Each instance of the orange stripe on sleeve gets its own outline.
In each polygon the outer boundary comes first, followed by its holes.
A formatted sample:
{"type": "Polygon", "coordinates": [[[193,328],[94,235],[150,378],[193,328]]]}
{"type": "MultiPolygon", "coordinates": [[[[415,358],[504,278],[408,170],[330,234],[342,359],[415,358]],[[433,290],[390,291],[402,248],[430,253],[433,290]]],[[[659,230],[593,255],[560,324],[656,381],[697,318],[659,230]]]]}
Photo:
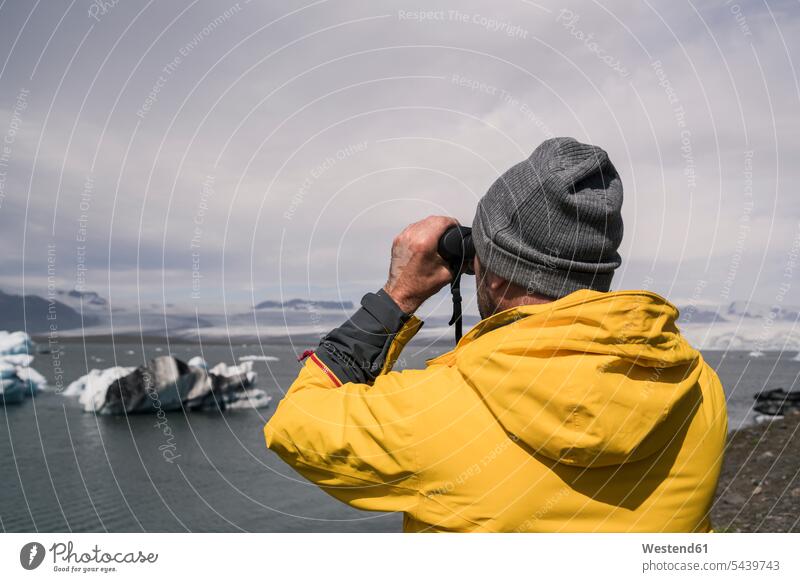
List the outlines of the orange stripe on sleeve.
{"type": "Polygon", "coordinates": [[[340,387],[342,384],[331,370],[320,360],[318,358],[313,352],[309,357],[316,365],[320,367],[323,372],[329,377],[336,387],[340,387]]]}

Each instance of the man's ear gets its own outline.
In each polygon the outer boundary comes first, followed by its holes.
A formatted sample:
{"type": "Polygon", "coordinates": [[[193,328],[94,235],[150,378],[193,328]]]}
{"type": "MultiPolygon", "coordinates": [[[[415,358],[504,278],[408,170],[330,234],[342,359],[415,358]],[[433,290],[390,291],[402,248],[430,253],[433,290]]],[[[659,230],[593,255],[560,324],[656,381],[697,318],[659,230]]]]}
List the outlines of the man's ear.
{"type": "Polygon", "coordinates": [[[472,268],[476,277],[483,278],[485,287],[494,292],[500,291],[504,292],[509,283],[507,280],[497,275],[493,272],[484,268],[481,264],[477,255],[474,256],[472,268]]]}
{"type": "Polygon", "coordinates": [[[485,268],[478,262],[477,265],[479,267],[478,276],[482,278],[485,288],[495,293],[504,293],[508,284],[507,280],[490,270],[485,268]]]}
{"type": "Polygon", "coordinates": [[[488,277],[487,282],[488,286],[492,291],[497,292],[501,294],[505,294],[510,284],[508,280],[492,272],[487,272],[488,277]]]}

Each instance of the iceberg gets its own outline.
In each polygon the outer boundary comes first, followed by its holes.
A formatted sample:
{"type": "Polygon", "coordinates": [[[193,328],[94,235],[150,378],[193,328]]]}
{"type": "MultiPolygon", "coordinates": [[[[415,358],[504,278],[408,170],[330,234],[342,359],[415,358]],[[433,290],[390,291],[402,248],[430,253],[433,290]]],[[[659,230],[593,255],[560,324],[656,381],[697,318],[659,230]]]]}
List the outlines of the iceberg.
{"type": "Polygon", "coordinates": [[[85,401],[92,401],[96,394],[102,394],[108,385],[117,380],[131,373],[136,368],[118,366],[102,370],[93,369],[87,374],[72,382],[67,387],[61,394],[65,396],[79,396],[83,404],[85,399],[85,401]]]}
{"type": "Polygon", "coordinates": [[[17,367],[17,377],[23,382],[27,383],[36,390],[42,390],[47,386],[47,381],[45,377],[33,368],[27,367],[17,367]]]}
{"type": "Polygon", "coordinates": [[[17,355],[21,354],[26,355],[33,351],[33,343],[30,337],[27,333],[20,331],[14,332],[0,331],[0,355],[6,356],[9,355],[17,355]]]}
{"type": "Polygon", "coordinates": [[[272,362],[279,361],[279,358],[274,356],[258,355],[247,355],[239,357],[239,362],[253,361],[272,362]]]}
{"type": "Polygon", "coordinates": [[[157,412],[161,411],[258,408],[270,405],[271,398],[262,390],[256,389],[257,375],[252,369],[252,361],[231,367],[222,362],[208,371],[206,362],[197,357],[190,359],[190,365],[172,356],[157,356],[146,365],[134,368],[118,367],[92,371],[71,383],[63,395],[78,396],[85,412],[107,415],[157,412]]]}
{"type": "Polygon", "coordinates": [[[16,368],[13,364],[4,361],[0,358],[0,398],[5,404],[22,402],[26,395],[25,390],[25,386],[22,381],[18,378],[16,368]]]}
{"type": "Polygon", "coordinates": [[[0,331],[0,401],[4,404],[15,404],[20,403],[29,395],[33,396],[37,392],[46,389],[47,382],[43,375],[30,367],[34,358],[31,354],[34,349],[34,345],[27,333],[20,331],[10,333],[6,331],[0,331]]]}
{"type": "Polygon", "coordinates": [[[208,369],[208,365],[202,357],[198,356],[195,356],[188,361],[189,367],[196,368],[208,369]]]}
{"type": "Polygon", "coordinates": [[[253,362],[245,362],[237,366],[236,365],[230,366],[224,363],[219,363],[208,372],[212,374],[225,377],[242,376],[246,378],[248,382],[255,383],[257,379],[257,373],[252,370],[253,366],[253,362]]]}
{"type": "Polygon", "coordinates": [[[227,409],[236,410],[251,408],[260,408],[267,407],[271,401],[273,399],[262,390],[258,389],[251,389],[243,392],[243,397],[229,404],[227,409]]]}
{"type": "Polygon", "coordinates": [[[33,361],[33,356],[28,354],[7,354],[3,355],[0,355],[0,357],[4,362],[12,365],[18,367],[26,368],[26,367],[30,366],[33,361]]]}

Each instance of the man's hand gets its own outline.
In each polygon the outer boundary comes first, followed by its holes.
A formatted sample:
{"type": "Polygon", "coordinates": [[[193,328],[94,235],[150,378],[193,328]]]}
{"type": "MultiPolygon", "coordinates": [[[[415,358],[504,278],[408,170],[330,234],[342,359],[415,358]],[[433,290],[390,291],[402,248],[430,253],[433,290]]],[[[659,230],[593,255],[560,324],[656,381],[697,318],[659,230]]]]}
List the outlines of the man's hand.
{"type": "Polygon", "coordinates": [[[452,275],[443,259],[437,254],[438,239],[449,227],[458,225],[458,221],[450,217],[430,216],[405,228],[393,241],[389,278],[383,289],[405,313],[412,314],[426,300],[437,292],[452,279],[452,275]]]}

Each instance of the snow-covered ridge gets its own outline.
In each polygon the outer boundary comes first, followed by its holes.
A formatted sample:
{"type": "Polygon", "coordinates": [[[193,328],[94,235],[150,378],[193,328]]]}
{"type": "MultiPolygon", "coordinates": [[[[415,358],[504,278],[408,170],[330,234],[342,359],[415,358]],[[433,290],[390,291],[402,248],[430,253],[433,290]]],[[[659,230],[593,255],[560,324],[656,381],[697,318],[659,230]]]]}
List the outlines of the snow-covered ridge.
{"type": "MultiPolygon", "coordinates": [[[[62,336],[141,335],[182,339],[218,341],[231,340],[252,340],[298,336],[321,336],[342,323],[356,308],[351,301],[327,301],[304,299],[281,301],[265,300],[250,308],[242,306],[237,309],[221,307],[216,313],[209,310],[198,313],[182,304],[119,306],[90,291],[65,291],[58,294],[59,301],[91,316],[92,325],[59,330],[62,336]]],[[[680,307],[679,327],[693,344],[700,349],[762,351],[781,350],[800,351],[800,307],[785,305],[767,305],[749,301],[736,300],[723,305],[692,305],[680,307]]],[[[453,332],[447,325],[448,317],[437,314],[427,317],[420,335],[430,339],[449,338],[453,332]]],[[[469,329],[478,319],[467,314],[465,318],[465,329],[469,329]]]]}
{"type": "Polygon", "coordinates": [[[734,301],[727,305],[704,307],[689,306],[680,308],[681,316],[678,321],[679,328],[691,343],[700,349],[715,350],[749,350],[756,352],[771,350],[786,351],[800,351],[800,308],[789,306],[771,306],[745,301],[734,301]]]}
{"type": "Polygon", "coordinates": [[[797,322],[800,317],[800,307],[775,305],[771,306],[747,301],[733,301],[728,305],[725,313],[727,319],[749,318],[762,319],[768,318],[779,321],[797,322]]]}
{"type": "Polygon", "coordinates": [[[265,300],[253,306],[255,310],[272,309],[287,309],[307,311],[321,310],[348,311],[355,309],[352,301],[311,300],[296,298],[286,301],[265,300]]]}

